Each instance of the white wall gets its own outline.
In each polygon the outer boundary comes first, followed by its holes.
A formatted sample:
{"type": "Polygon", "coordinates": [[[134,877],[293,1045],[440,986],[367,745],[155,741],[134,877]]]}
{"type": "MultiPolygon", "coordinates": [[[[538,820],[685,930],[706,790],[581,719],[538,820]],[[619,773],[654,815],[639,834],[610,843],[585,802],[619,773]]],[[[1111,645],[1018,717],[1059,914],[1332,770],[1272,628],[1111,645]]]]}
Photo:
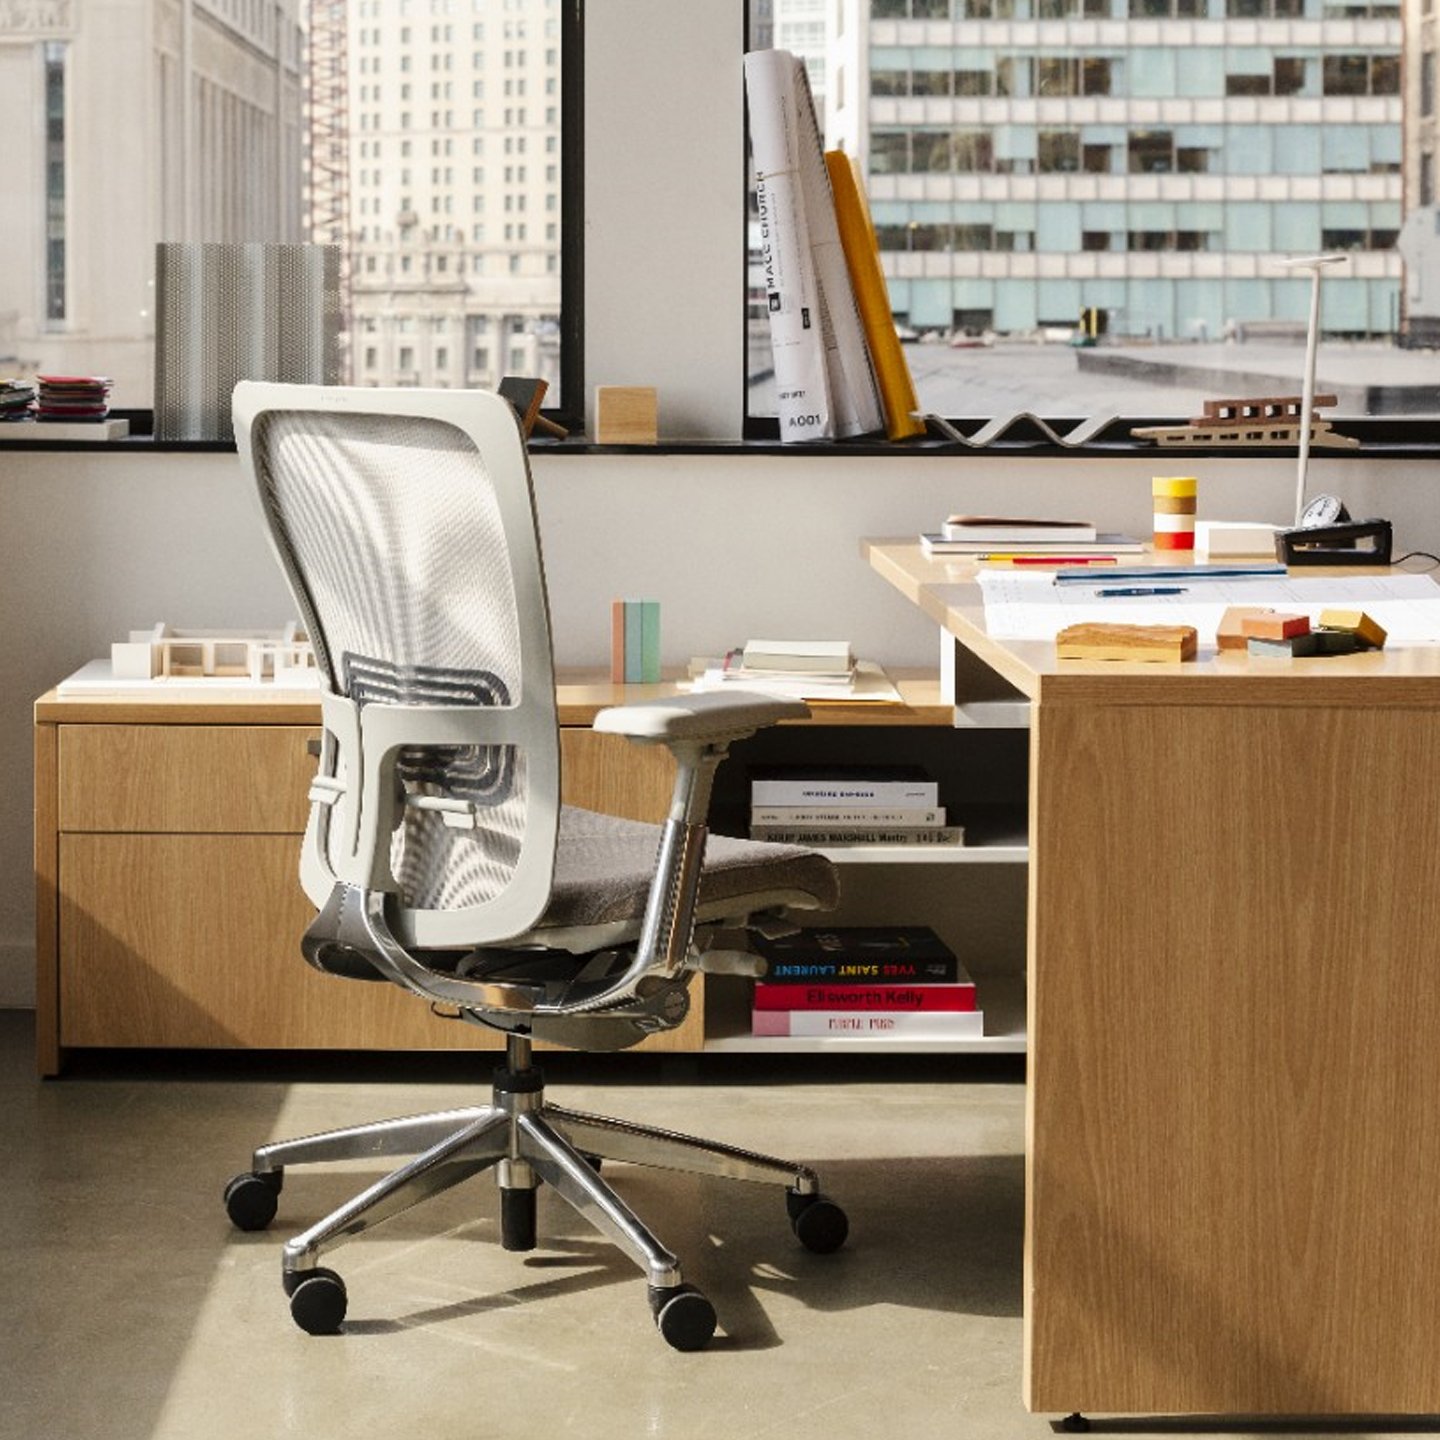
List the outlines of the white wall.
{"type": "MultiPolygon", "coordinates": [[[[897,664],[933,664],[937,646],[927,621],[867,569],[858,552],[860,536],[913,534],[953,508],[1085,514],[1143,535],[1148,524],[1150,461],[806,457],[541,455],[535,469],[558,661],[562,666],[603,665],[608,654],[610,598],[628,593],[661,600],[664,663],[717,652],[760,632],[850,637],[861,653],[897,664]]],[[[0,704],[0,1005],[33,1001],[33,898],[31,886],[31,706],[33,699],[126,632],[162,619],[187,626],[275,625],[292,614],[234,457],[225,455],[0,455],[0,660],[5,678],[0,704]]],[[[1342,490],[1357,514],[1388,514],[1405,547],[1440,547],[1430,465],[1328,461],[1314,465],[1315,487],[1342,490]]],[[[1291,502],[1294,461],[1203,463],[1200,514],[1282,521],[1291,502]]]]}
{"type": "MultiPolygon", "coordinates": [[[[559,664],[603,665],[608,652],[609,600],[627,593],[661,600],[664,662],[717,652],[758,632],[848,636],[862,653],[896,664],[931,664],[937,648],[927,623],[860,561],[861,535],[911,535],[954,508],[1090,514],[1104,526],[1146,532],[1153,461],[964,459],[703,455],[545,456],[534,462],[559,664]]],[[[663,423],[670,436],[736,437],[741,418],[743,237],[740,177],[740,6],[733,0],[591,0],[587,8],[587,372],[591,383],[657,383],[663,423]]],[[[0,1005],[33,1003],[31,702],[130,628],[165,619],[182,626],[276,625],[291,612],[233,455],[0,453],[0,1005]]],[[[1340,490],[1354,513],[1390,515],[1405,548],[1440,548],[1432,465],[1316,459],[1310,488],[1340,490]]],[[[1202,515],[1284,521],[1292,501],[1293,460],[1200,462],[1202,515]]]]}

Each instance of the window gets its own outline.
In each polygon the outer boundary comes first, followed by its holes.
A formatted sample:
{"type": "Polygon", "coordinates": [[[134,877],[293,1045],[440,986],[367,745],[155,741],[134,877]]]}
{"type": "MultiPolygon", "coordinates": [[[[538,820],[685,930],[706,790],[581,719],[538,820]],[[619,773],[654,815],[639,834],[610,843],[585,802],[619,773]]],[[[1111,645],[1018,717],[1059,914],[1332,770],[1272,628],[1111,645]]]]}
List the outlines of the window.
{"type": "MultiPolygon", "coordinates": [[[[1027,384],[1044,387],[1030,404],[1064,416],[1117,408],[1135,414],[1200,414],[1198,384],[1168,399],[1158,341],[1235,370],[1260,347],[1304,335],[1310,280],[1282,262],[1330,248],[1354,258],[1325,274],[1323,313],[1327,336],[1348,338],[1350,347],[1322,346],[1320,373],[1334,388],[1362,389],[1368,365],[1392,356],[1402,315],[1402,261],[1395,247],[1408,205],[1437,203],[1433,127],[1419,123],[1437,110],[1435,59],[1416,30],[1414,58],[1402,66],[1402,8],[1392,0],[948,0],[830,0],[823,42],[802,53],[819,97],[825,143],[858,158],[895,318],[928,345],[915,369],[921,407],[941,413],[978,416],[1021,407],[1027,384]],[[1133,348],[1134,392],[1085,350],[1047,342],[1076,336],[1095,349],[1133,348]],[[1098,314],[1098,331],[1079,336],[1080,315],[1098,314]],[[985,346],[942,343],[985,333],[985,346]],[[844,90],[828,83],[843,64],[844,90]]],[[[752,268],[747,304],[751,415],[774,414],[767,311],[752,268]]],[[[779,0],[751,0],[753,31],[784,8],[779,0]]],[[[1409,403],[1434,408],[1418,391],[1434,378],[1415,371],[1409,403]]]]}
{"type": "MultiPolygon", "coordinates": [[[[0,86],[0,112],[7,134],[36,136],[34,183],[7,234],[6,263],[0,272],[0,370],[105,369],[114,379],[112,405],[142,409],[151,403],[155,320],[142,278],[152,272],[158,240],[234,243],[344,239],[346,336],[341,362],[353,383],[379,384],[445,367],[440,351],[402,350],[379,337],[399,333],[399,321],[443,313],[456,334],[480,311],[523,315],[533,336],[527,362],[549,385],[547,402],[579,405],[578,327],[562,327],[561,297],[577,279],[567,261],[578,252],[579,226],[572,226],[578,162],[560,135],[565,98],[578,82],[579,3],[557,8],[543,0],[470,0],[463,25],[405,0],[354,0],[307,36],[305,22],[330,10],[298,0],[279,0],[254,12],[264,23],[236,25],[237,9],[219,2],[205,13],[205,67],[187,80],[172,49],[142,36],[143,57],[105,43],[103,7],[71,7],[72,42],[7,34],[18,83],[0,86]],[[495,166],[484,166],[485,142],[497,156],[501,138],[543,148],[552,168],[548,193],[560,197],[514,279],[493,218],[502,195],[495,166]],[[133,203],[77,231],[77,188],[94,170],[75,150],[76,140],[111,124],[148,149],[129,179],[133,203]],[[504,19],[533,28],[556,21],[540,71],[516,51],[511,72],[483,44],[484,26],[504,19]],[[527,71],[557,82],[544,112],[520,99],[508,130],[496,109],[479,108],[485,87],[512,73],[520,86],[527,71]],[[561,377],[561,333],[566,334],[566,376],[561,377]]],[[[523,212],[532,198],[523,192],[512,203],[523,212]]]]}

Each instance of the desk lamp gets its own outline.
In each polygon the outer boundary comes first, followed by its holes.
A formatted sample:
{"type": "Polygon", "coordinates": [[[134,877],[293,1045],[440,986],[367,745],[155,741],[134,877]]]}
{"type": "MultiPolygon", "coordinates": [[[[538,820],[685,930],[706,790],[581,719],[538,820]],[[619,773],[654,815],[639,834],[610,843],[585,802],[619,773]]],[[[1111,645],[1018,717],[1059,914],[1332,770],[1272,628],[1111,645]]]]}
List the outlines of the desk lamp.
{"type": "Polygon", "coordinates": [[[1279,262],[1293,270],[1310,270],[1312,281],[1301,408],[1296,499],[1294,524],[1300,525],[1305,512],[1306,480],[1313,422],[1313,408],[1320,314],[1320,287],[1323,270],[1328,266],[1344,263],[1347,257],[1340,254],[1326,254],[1279,262]]]}

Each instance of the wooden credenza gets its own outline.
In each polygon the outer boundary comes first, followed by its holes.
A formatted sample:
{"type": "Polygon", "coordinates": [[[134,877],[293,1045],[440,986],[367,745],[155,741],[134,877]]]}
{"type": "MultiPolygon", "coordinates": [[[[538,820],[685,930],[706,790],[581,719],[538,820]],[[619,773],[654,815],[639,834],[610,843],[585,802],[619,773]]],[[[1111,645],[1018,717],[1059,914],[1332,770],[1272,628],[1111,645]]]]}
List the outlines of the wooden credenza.
{"type": "MultiPolygon", "coordinates": [[[[314,913],[297,880],[320,715],[313,693],[138,692],[45,694],[35,706],[35,871],[37,891],[37,1036],[40,1073],[58,1074],[68,1050],[91,1048],[434,1050],[501,1047],[500,1033],[439,1016],[396,986],[338,981],[304,964],[298,940],[314,913]]],[[[558,687],[564,800],[625,818],[659,822],[668,810],[674,765],[664,747],[639,746],[589,728],[598,709],[673,692],[673,685],[619,686],[587,675],[568,679],[558,687]]],[[[808,1043],[749,1038],[747,990],[734,978],[714,981],[708,1038],[705,976],[694,977],[691,1013],[681,1026],[643,1042],[651,1050],[788,1049],[808,1043]]],[[[788,732],[791,747],[807,753],[813,726],[856,734],[949,735],[950,714],[932,678],[906,680],[904,707],[833,707],[788,732]]],[[[1013,1049],[1014,1035],[995,1042],[1013,1049]]]]}
{"type": "MultiPolygon", "coordinates": [[[[304,964],[297,941],[314,913],[298,882],[298,860],[319,728],[315,697],[278,692],[260,702],[224,697],[63,696],[50,691],[35,709],[35,870],[37,890],[37,1040],[40,1073],[57,1074],[67,1050],[82,1047],[335,1048],[362,1050],[492,1049],[504,1044],[499,1032],[439,1017],[397,986],[336,981],[304,964]]],[[[628,697],[606,685],[562,688],[562,760],[567,802],[652,822],[664,818],[673,774],[669,753],[589,730],[596,709],[628,697]]],[[[703,1032],[703,977],[695,977],[692,1012],[683,1025],[643,1043],[651,1049],[698,1050],[703,1032]]]]}

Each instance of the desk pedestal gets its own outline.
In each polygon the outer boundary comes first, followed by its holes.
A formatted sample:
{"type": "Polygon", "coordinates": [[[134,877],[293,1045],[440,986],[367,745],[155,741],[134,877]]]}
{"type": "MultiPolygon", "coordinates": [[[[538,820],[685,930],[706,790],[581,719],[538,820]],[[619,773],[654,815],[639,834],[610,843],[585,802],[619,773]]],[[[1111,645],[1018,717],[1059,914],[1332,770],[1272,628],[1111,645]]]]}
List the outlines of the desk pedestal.
{"type": "Polygon", "coordinates": [[[1032,741],[1025,1401],[1043,1412],[1428,1413],[1440,1410],[1440,970],[1440,716],[1388,689],[1373,703],[1249,703],[1239,687],[1179,703],[1116,703],[1093,685],[1070,702],[1062,685],[1035,707],[1032,741]]]}

